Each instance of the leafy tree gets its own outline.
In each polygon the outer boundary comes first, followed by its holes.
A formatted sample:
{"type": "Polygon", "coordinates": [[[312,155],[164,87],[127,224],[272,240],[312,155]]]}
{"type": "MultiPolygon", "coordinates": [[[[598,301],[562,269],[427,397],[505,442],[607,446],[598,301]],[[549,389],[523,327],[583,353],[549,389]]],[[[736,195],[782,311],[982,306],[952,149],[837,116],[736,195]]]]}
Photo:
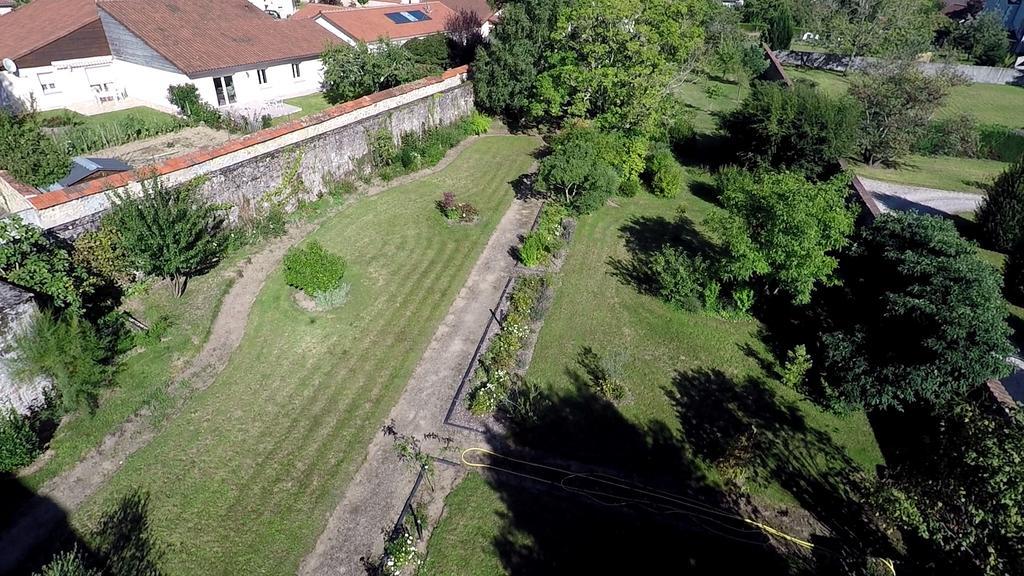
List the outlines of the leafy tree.
{"type": "Polygon", "coordinates": [[[856,101],[848,97],[832,97],[802,82],[791,88],[777,83],[754,83],[750,93],[740,107],[722,117],[720,127],[726,132],[739,159],[749,167],[780,168],[799,171],[814,179],[834,169],[840,159],[850,154],[856,141],[859,118],[856,101]]]}
{"type": "Polygon", "coordinates": [[[896,466],[886,479],[889,505],[882,507],[896,520],[898,525],[932,546],[933,551],[919,553],[933,566],[941,566],[943,573],[994,576],[1024,573],[1024,465],[1024,413],[1019,409],[1008,415],[989,397],[962,402],[948,412],[938,417],[933,430],[928,431],[929,444],[908,462],[896,466]]]}
{"type": "Polygon", "coordinates": [[[941,107],[951,87],[965,82],[962,77],[948,73],[933,75],[926,74],[910,62],[879,67],[854,76],[851,82],[849,92],[861,105],[860,141],[858,145],[861,157],[866,162],[873,165],[880,163],[891,164],[910,153],[912,144],[921,138],[925,133],[932,115],[941,107]]]}
{"type": "Polygon", "coordinates": [[[520,124],[529,120],[529,111],[535,95],[535,88],[538,72],[543,66],[543,56],[559,12],[570,0],[522,0],[507,3],[503,8],[500,26],[496,27],[489,40],[478,53],[474,68],[475,103],[484,111],[503,117],[512,124],[520,124]]]}
{"type": "Polygon", "coordinates": [[[666,197],[675,197],[682,189],[684,176],[682,167],[669,150],[664,148],[657,150],[651,155],[644,175],[652,193],[657,196],[666,197]]]}
{"type": "Polygon", "coordinates": [[[572,0],[559,14],[544,55],[544,68],[537,78],[535,98],[530,107],[530,116],[559,124],[574,119],[594,119],[601,127],[629,132],[646,133],[658,116],[657,111],[664,97],[665,90],[679,62],[702,42],[701,24],[707,13],[707,3],[693,0],[572,0]]]}
{"type": "Polygon", "coordinates": [[[42,187],[51,185],[68,175],[71,165],[71,159],[66,149],[59,145],[56,140],[42,131],[38,116],[33,113],[17,116],[0,109],[0,169],[8,171],[17,180],[32,186],[42,187]]]}
{"type": "Polygon", "coordinates": [[[609,138],[592,127],[572,127],[556,137],[552,143],[552,153],[541,161],[538,174],[537,189],[563,202],[576,213],[583,214],[592,212],[601,206],[618,188],[620,181],[619,175],[607,159],[607,152],[610,147],[609,138]]]}
{"type": "Polygon", "coordinates": [[[763,23],[765,28],[762,34],[762,40],[773,50],[782,50],[789,49],[795,34],[795,25],[789,1],[773,2],[770,8],[770,12],[766,14],[763,23]]]}
{"type": "Polygon", "coordinates": [[[932,0],[812,0],[812,26],[821,36],[822,43],[833,52],[852,58],[863,56],[877,56],[889,59],[912,58],[929,48],[936,23],[937,8],[932,0]]]}
{"type": "Polygon", "coordinates": [[[986,12],[975,18],[962,23],[954,32],[950,40],[955,47],[970,55],[975,64],[986,66],[1001,66],[1009,53],[1009,43],[1007,31],[999,14],[995,12],[986,12]]]}
{"type": "Polygon", "coordinates": [[[747,172],[734,171],[719,178],[722,189],[721,201],[724,211],[709,218],[710,227],[724,249],[725,256],[721,266],[724,279],[741,284],[757,278],[772,293],[785,292],[798,304],[807,303],[816,284],[830,284],[835,282],[833,275],[838,263],[832,253],[845,246],[854,224],[855,210],[847,204],[848,180],[843,174],[825,182],[813,183],[796,173],[788,172],[751,174],[747,172]]]}
{"type": "Polygon", "coordinates": [[[984,244],[991,249],[1007,253],[1024,238],[1024,157],[1009,166],[988,186],[986,195],[976,213],[977,221],[984,244]]]}
{"type": "Polygon", "coordinates": [[[417,67],[410,54],[401,47],[383,39],[372,51],[364,42],[354,47],[343,44],[336,44],[327,48],[320,56],[324,68],[321,88],[327,101],[332,104],[345,102],[417,79],[417,67]]]}
{"type": "Polygon", "coordinates": [[[998,271],[978,258],[975,247],[960,236],[949,220],[913,213],[886,213],[862,229],[844,266],[845,289],[821,339],[821,353],[826,379],[849,402],[870,407],[903,409],[912,405],[947,405],[961,399],[967,390],[1005,371],[1004,359],[1010,351],[1006,313],[998,271]]]}
{"type": "Polygon", "coordinates": [[[220,236],[224,221],[220,208],[209,203],[197,193],[204,181],[196,179],[176,187],[166,187],[158,178],[144,182],[141,196],[131,196],[124,192],[114,193],[115,204],[108,218],[111,225],[118,231],[125,251],[143,273],[171,279],[177,296],[183,293],[188,278],[214,262],[224,246],[220,236]]]}
{"type": "Polygon", "coordinates": [[[83,296],[88,293],[88,276],[76,268],[68,251],[45,236],[40,228],[26,224],[18,216],[0,219],[0,278],[48,297],[56,307],[78,313],[84,311],[83,296]]]}

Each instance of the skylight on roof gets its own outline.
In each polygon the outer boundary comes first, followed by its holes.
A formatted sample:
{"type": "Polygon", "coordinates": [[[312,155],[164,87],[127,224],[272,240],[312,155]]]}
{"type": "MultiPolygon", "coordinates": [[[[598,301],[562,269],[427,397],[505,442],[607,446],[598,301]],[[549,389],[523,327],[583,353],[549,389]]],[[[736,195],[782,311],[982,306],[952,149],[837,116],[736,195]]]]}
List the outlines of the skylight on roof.
{"type": "Polygon", "coordinates": [[[393,22],[397,24],[403,24],[424,21],[431,19],[426,13],[420,10],[410,10],[412,11],[407,11],[387,13],[386,16],[393,22]]]}

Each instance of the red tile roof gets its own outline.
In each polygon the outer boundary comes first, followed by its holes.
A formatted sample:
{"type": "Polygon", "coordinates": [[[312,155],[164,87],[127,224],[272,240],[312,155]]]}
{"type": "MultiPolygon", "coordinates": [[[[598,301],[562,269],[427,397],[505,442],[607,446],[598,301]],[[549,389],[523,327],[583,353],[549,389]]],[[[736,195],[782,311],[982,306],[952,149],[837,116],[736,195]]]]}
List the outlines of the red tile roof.
{"type": "Polygon", "coordinates": [[[97,20],[98,16],[95,0],[35,0],[16,9],[0,18],[0,58],[10,58],[16,60],[97,20]]]}
{"type": "Polygon", "coordinates": [[[383,37],[396,40],[420,37],[444,32],[447,19],[455,13],[450,8],[441,2],[424,2],[415,4],[405,4],[398,6],[377,7],[324,12],[319,15],[352,38],[365,43],[373,42],[383,37]],[[420,10],[429,16],[428,20],[398,24],[392,21],[387,15],[408,11],[420,10]]]}
{"type": "Polygon", "coordinates": [[[494,15],[495,11],[490,5],[488,0],[440,0],[454,11],[458,11],[462,9],[476,13],[482,22],[486,22],[490,17],[494,15]]]}
{"type": "Polygon", "coordinates": [[[185,74],[193,77],[220,70],[252,68],[292,60],[310,59],[317,56],[328,45],[339,40],[310,20],[276,20],[246,0],[100,0],[99,7],[128,29],[185,74]]]}

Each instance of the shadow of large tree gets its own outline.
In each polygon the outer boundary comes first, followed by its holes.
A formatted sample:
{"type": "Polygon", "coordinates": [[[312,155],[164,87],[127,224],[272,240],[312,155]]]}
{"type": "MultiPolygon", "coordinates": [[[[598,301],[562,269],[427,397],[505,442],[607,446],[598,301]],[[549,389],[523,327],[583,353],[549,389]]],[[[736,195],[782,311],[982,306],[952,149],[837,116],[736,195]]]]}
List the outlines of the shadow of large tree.
{"type": "Polygon", "coordinates": [[[533,401],[533,417],[509,423],[506,436],[493,438],[519,460],[492,458],[490,463],[504,470],[488,472],[488,481],[506,505],[501,532],[493,544],[509,574],[648,572],[658,569],[687,574],[808,574],[868,572],[866,556],[888,555],[888,543],[859,503],[864,482],[849,459],[823,432],[809,428],[795,409],[779,402],[768,388],[754,380],[739,386],[719,372],[679,373],[669,393],[675,405],[681,433],[661,422],[639,425],[624,418],[616,405],[592,393],[579,374],[573,374],[574,389],[562,392],[545,392],[533,401]],[[774,482],[791,494],[807,512],[787,520],[785,512],[761,510],[735,482],[724,481],[710,468],[740,454],[758,483],[774,482]],[[785,540],[772,539],[742,519],[754,517],[784,530],[800,531],[800,521],[830,535],[815,538],[816,552],[809,554],[785,540]]]}

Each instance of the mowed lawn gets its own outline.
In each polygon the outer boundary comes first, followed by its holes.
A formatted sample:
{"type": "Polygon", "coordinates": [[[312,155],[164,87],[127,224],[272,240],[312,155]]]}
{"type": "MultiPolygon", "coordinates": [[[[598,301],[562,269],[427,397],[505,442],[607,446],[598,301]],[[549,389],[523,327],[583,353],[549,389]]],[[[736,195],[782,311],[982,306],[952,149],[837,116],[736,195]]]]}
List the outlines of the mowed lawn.
{"type": "Polygon", "coordinates": [[[1009,165],[1001,161],[973,158],[961,158],[938,156],[911,155],[905,159],[899,168],[889,168],[882,166],[870,166],[859,163],[852,164],[856,173],[865,177],[902,184],[960,192],[984,194],[984,188],[1009,165]]]}
{"type": "MultiPolygon", "coordinates": [[[[672,200],[641,194],[633,198],[616,198],[614,204],[581,219],[558,281],[554,301],[543,326],[529,370],[528,378],[560,393],[570,393],[575,385],[576,358],[582,346],[589,346],[618,368],[628,392],[628,400],[617,408],[638,430],[661,425],[676,435],[690,422],[703,418],[703,414],[687,414],[676,400],[680,387],[688,384],[677,375],[716,371],[733,382],[742,383],[751,378],[763,380],[779,405],[796,411],[809,429],[821,431],[867,473],[883,461],[864,413],[856,412],[842,417],[823,411],[763,372],[755,358],[767,356],[757,336],[759,323],[752,319],[724,319],[700,312],[692,313],[675,310],[655,296],[645,294],[616,274],[615,263],[630,260],[627,238],[666,240],[666,225],[674,221],[680,209],[699,231],[708,213],[719,208],[687,192],[672,200]]],[[[773,500],[788,501],[788,496],[773,485],[750,486],[773,500]]]]}
{"type": "Polygon", "coordinates": [[[135,486],[148,491],[152,497],[150,520],[157,539],[167,548],[165,567],[168,574],[293,574],[316,540],[348,482],[364,458],[366,447],[400,394],[417,361],[514,195],[510,183],[529,169],[538,140],[529,137],[509,136],[479,139],[442,172],[359,201],[324,224],[312,237],[346,258],[349,266],[345,280],[352,285],[349,301],[334,311],[312,315],[297,307],[280,271],[272,274],[255,302],[242,343],[212,387],[197,394],[148,446],[129,459],[104,490],[75,517],[76,525],[92,523],[102,505],[135,486]],[[447,225],[434,206],[444,191],[453,191],[480,210],[480,220],[472,226],[447,225]]]}

